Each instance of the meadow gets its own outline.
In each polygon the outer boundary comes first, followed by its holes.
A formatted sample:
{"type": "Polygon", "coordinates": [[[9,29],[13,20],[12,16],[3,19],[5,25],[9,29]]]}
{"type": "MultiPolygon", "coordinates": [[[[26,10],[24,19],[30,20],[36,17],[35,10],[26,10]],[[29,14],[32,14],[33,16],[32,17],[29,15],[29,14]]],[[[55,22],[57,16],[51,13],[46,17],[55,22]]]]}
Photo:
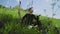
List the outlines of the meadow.
{"type": "MultiPolygon", "coordinates": [[[[3,28],[0,28],[0,34],[42,34],[42,33],[38,31],[38,27],[32,29],[28,29],[28,27],[27,26],[22,29],[21,30],[21,25],[18,14],[18,8],[6,8],[0,7],[0,22],[4,23],[4,24],[3,28]]],[[[40,16],[40,19],[41,23],[45,26],[43,27],[47,26],[48,27],[47,23],[50,22],[51,23],[51,27],[50,25],[51,28],[47,28],[51,30],[48,31],[48,34],[56,34],[54,28],[55,27],[57,27],[59,30],[60,32],[60,19],[57,19],[53,18],[54,19],[51,18],[47,19],[49,18],[45,16],[40,16]]],[[[23,17],[26,13],[22,8],[21,11],[21,17],[23,17]]]]}

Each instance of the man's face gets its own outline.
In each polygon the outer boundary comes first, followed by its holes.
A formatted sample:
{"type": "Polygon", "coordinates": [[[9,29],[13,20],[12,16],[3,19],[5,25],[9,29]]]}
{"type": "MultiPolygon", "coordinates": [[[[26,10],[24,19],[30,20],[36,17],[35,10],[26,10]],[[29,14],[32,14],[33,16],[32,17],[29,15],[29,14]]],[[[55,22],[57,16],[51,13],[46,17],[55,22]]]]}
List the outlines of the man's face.
{"type": "Polygon", "coordinates": [[[33,13],[33,9],[32,10],[31,8],[30,13],[33,13]]]}

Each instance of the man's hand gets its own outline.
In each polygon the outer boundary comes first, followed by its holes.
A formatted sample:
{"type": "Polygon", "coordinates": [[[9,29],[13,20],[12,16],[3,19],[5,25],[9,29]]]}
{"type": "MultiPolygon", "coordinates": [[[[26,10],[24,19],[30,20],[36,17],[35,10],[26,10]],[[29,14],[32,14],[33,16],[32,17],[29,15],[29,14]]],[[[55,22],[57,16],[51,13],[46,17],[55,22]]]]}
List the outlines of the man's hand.
{"type": "Polygon", "coordinates": [[[41,16],[40,14],[39,16],[41,16]]]}
{"type": "Polygon", "coordinates": [[[42,15],[38,15],[37,17],[41,16],[42,15]]]}

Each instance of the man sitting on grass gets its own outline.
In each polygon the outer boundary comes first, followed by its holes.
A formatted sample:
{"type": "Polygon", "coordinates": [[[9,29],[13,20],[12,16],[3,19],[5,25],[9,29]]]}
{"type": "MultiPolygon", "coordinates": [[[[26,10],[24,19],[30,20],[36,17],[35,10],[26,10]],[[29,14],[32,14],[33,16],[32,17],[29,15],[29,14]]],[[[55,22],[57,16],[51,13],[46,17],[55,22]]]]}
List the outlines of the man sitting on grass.
{"type": "Polygon", "coordinates": [[[38,25],[39,29],[41,26],[41,22],[39,20],[39,16],[35,16],[33,13],[33,7],[32,7],[28,9],[29,13],[26,14],[22,19],[22,27],[26,26],[27,25],[33,25],[31,24],[35,25],[33,26],[38,25]],[[33,22],[34,18],[36,21],[37,22],[33,22]]]}

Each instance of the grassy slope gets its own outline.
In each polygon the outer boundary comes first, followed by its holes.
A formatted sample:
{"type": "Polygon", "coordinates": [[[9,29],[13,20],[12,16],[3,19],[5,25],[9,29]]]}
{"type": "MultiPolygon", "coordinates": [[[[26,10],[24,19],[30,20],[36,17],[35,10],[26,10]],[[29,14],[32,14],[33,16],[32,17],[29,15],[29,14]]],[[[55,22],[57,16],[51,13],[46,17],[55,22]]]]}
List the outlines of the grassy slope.
{"type": "MultiPolygon", "coordinates": [[[[3,28],[2,31],[5,31],[3,32],[7,34],[7,32],[11,31],[12,32],[14,30],[11,30],[15,28],[17,33],[18,31],[20,34],[20,23],[16,24],[18,23],[12,22],[14,23],[11,22],[9,23],[8,23],[4,26],[6,26],[4,30],[3,28]],[[9,24],[10,24],[10,25],[9,26],[9,24]],[[14,25],[13,26],[13,24],[14,24],[14,25]],[[7,31],[6,32],[6,30],[7,30],[7,31]]],[[[12,18],[18,18],[18,14],[16,13],[18,13],[18,9],[14,8],[15,9],[4,8],[6,9],[0,8],[0,14],[10,14],[14,17],[12,18]]],[[[36,32],[35,30],[23,29],[25,31],[22,31],[26,34],[37,34],[38,33],[36,29],[36,32]]],[[[60,27],[60,20],[56,19],[53,19],[53,25],[57,25],[57,27],[60,27]]],[[[48,17],[41,16],[40,19],[42,22],[48,19],[46,18],[48,17]]],[[[25,14],[25,13],[22,9],[21,11],[21,16],[24,16],[25,14]]],[[[50,19],[52,20],[51,17],[50,19]]],[[[44,23],[46,23],[45,21],[44,23]]]]}

